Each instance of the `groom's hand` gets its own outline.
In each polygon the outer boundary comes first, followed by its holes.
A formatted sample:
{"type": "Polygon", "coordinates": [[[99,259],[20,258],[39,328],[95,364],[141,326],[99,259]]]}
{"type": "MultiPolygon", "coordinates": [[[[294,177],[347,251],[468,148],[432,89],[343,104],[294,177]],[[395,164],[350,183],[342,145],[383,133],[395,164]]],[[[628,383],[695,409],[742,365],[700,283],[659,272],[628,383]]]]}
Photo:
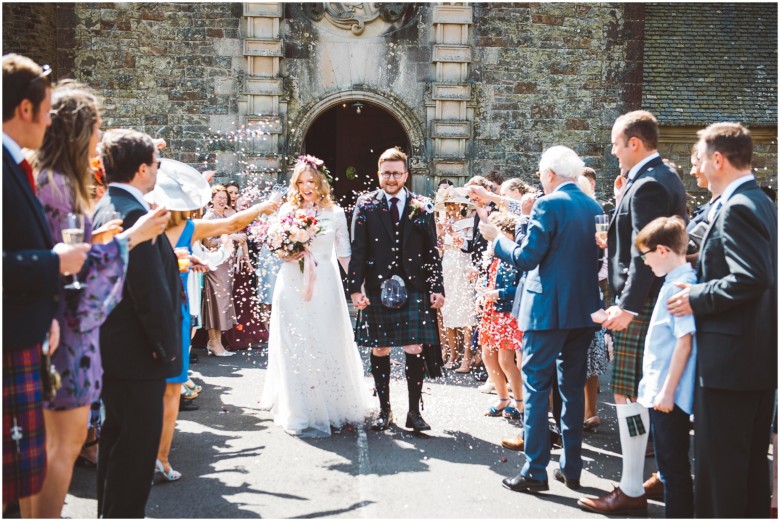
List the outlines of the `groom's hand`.
{"type": "Polygon", "coordinates": [[[351,297],[353,304],[356,309],[361,310],[365,308],[371,303],[364,293],[360,292],[351,293],[351,297]]]}
{"type": "Polygon", "coordinates": [[[442,294],[436,293],[434,293],[430,295],[431,306],[433,309],[437,309],[441,308],[444,304],[445,300],[445,298],[442,294]]]}

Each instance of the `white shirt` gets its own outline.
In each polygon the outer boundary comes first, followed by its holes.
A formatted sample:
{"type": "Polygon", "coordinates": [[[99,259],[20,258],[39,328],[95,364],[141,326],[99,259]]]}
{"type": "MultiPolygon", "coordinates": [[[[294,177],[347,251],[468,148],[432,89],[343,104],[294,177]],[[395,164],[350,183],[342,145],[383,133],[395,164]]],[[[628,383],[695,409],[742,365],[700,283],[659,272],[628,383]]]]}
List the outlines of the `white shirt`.
{"type": "Polygon", "coordinates": [[[407,191],[405,187],[396,194],[392,196],[383,191],[389,209],[393,203],[389,200],[393,197],[397,197],[398,201],[397,205],[399,213],[399,219],[403,213],[407,197],[407,191]]]}
{"type": "Polygon", "coordinates": [[[148,202],[144,199],[144,195],[141,190],[131,185],[124,183],[115,182],[109,184],[109,187],[116,187],[122,189],[126,191],[135,197],[144,207],[148,211],[150,210],[150,206],[148,202]]]}
{"type": "Polygon", "coordinates": [[[658,152],[654,152],[648,156],[643,159],[628,171],[627,178],[629,180],[633,180],[636,176],[639,171],[645,164],[654,159],[661,156],[658,152]]]}
{"type": "Polygon", "coordinates": [[[4,132],[3,131],[2,140],[3,146],[6,148],[11,156],[17,164],[21,163],[25,159],[21,148],[13,139],[4,132]]]}

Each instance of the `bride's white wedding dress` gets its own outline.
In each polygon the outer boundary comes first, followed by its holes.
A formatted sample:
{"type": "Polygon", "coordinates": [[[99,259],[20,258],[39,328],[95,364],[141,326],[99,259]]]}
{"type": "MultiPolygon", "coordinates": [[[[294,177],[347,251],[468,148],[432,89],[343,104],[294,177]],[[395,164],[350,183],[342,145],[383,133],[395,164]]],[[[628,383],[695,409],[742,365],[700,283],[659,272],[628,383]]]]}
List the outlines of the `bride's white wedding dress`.
{"type": "MultiPolygon", "coordinates": [[[[284,262],[279,272],[273,296],[269,332],[268,365],[262,400],[262,408],[273,411],[275,422],[291,434],[307,437],[328,437],[332,426],[339,428],[346,423],[363,422],[369,410],[369,390],[364,378],[363,367],[354,339],[336,256],[349,257],[351,253],[346,217],[342,208],[335,206],[320,211],[317,217],[323,229],[313,240],[310,249],[317,264],[313,294],[310,301],[303,301],[303,277],[298,262],[284,262]]],[[[281,211],[289,211],[289,206],[285,205],[281,211]]]]}

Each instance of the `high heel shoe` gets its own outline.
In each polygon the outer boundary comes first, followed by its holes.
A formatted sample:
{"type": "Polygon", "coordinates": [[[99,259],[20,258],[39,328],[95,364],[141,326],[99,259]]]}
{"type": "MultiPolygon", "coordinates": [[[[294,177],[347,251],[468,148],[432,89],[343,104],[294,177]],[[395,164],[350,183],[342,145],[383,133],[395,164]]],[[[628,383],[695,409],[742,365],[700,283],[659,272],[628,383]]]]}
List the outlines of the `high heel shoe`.
{"type": "Polygon", "coordinates": [[[212,344],[210,340],[206,345],[207,351],[209,356],[226,357],[230,357],[236,354],[227,350],[223,346],[221,352],[217,352],[212,349],[212,344]]]}
{"type": "Polygon", "coordinates": [[[191,379],[186,382],[183,385],[193,392],[197,394],[198,394],[203,390],[202,386],[198,385],[196,385],[191,379]]]}
{"type": "Polygon", "coordinates": [[[171,467],[167,474],[161,461],[156,459],[155,468],[155,474],[161,475],[164,480],[170,482],[176,481],[182,478],[182,474],[171,467]]]}
{"type": "Polygon", "coordinates": [[[453,371],[456,373],[462,374],[466,374],[470,372],[474,364],[472,359],[463,359],[460,366],[456,369],[453,371]]]}
{"type": "MultiPolygon", "coordinates": [[[[503,407],[499,408],[496,406],[492,406],[485,412],[485,416],[494,417],[500,417],[508,407],[509,403],[503,407]]],[[[505,402],[510,402],[510,398],[499,398],[498,400],[499,404],[505,402]]]]}

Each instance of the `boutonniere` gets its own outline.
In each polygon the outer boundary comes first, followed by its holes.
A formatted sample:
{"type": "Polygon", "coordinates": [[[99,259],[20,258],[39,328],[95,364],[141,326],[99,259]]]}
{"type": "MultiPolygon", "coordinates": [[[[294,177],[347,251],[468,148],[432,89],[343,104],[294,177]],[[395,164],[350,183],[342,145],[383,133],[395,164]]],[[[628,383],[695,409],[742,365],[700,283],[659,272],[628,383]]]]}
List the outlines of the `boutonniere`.
{"type": "Polygon", "coordinates": [[[417,195],[413,195],[410,200],[410,209],[409,218],[413,220],[418,216],[422,214],[431,214],[434,209],[433,201],[429,198],[417,195]]]}

